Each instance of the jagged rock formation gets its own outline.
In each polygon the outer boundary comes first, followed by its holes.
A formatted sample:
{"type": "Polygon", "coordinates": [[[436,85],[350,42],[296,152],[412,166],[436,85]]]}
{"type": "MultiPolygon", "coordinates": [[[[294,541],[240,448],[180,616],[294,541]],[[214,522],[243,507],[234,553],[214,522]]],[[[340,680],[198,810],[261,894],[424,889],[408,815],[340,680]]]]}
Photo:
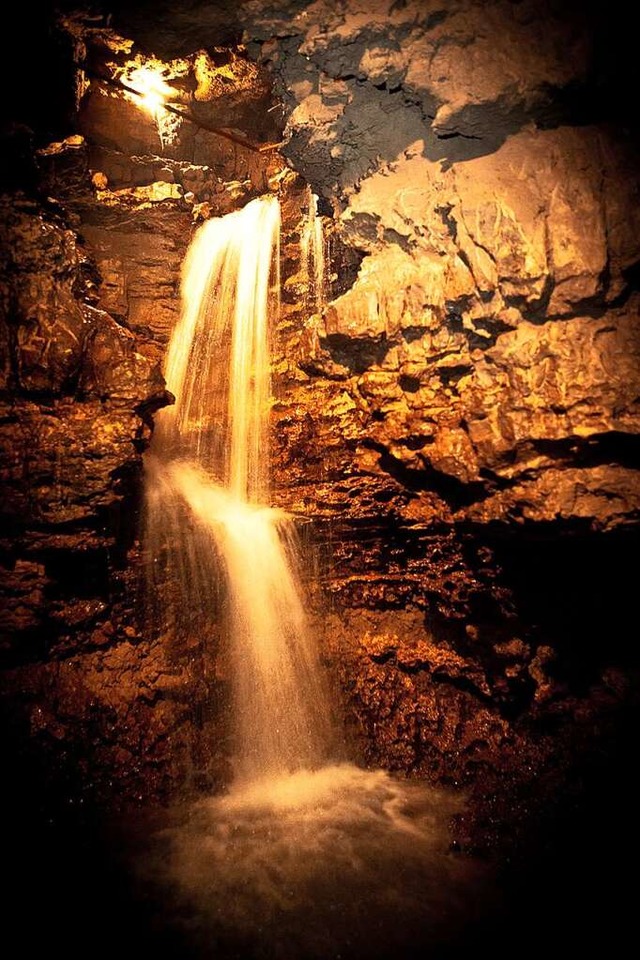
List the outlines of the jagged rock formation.
{"type": "Polygon", "coordinates": [[[638,249],[638,182],[634,147],[609,128],[592,126],[570,127],[558,107],[562,92],[586,82],[590,72],[587,26],[576,17],[546,19],[529,4],[395,4],[383,0],[365,9],[353,3],[300,5],[294,17],[276,4],[252,5],[248,35],[263,59],[277,72],[290,105],[285,153],[316,189],[331,198],[339,211],[341,240],[365,254],[356,282],[309,328],[314,341],[307,363],[345,388],[362,443],[384,454],[388,467],[410,472],[414,484],[450,490],[457,519],[498,520],[580,518],[601,529],[637,520],[637,490],[629,463],[638,430],[638,303],[634,292],[638,249]],[[617,458],[605,479],[601,465],[617,458]]]}
{"type": "Polygon", "coordinates": [[[360,421],[361,442],[385,455],[390,471],[409,471],[414,484],[432,488],[434,475],[459,520],[581,519],[599,530],[637,521],[638,491],[632,463],[638,429],[638,300],[630,282],[637,256],[635,216],[637,183],[612,158],[612,143],[596,129],[524,132],[512,138],[494,154],[455,165],[443,174],[440,165],[412,152],[363,181],[342,217],[344,237],[367,253],[354,286],[334,301],[311,329],[315,339],[309,364],[345,388],[360,421]]]}
{"type": "Polygon", "coordinates": [[[41,144],[26,166],[24,129],[13,129],[14,183],[4,204],[4,322],[0,335],[4,451],[1,462],[10,535],[4,538],[3,686],[18,743],[32,730],[32,752],[63,757],[83,787],[150,796],[187,781],[206,786],[224,779],[224,668],[203,636],[186,643],[148,633],[134,609],[142,563],[136,541],[141,463],[155,409],[167,401],[159,369],[177,311],[180,264],[195,222],[233,209],[268,189],[278,189],[284,206],[283,312],[274,371],[273,447],[277,502],[313,521],[326,614],[318,617],[327,656],[345,696],[350,731],[367,760],[441,780],[488,783],[537,777],[550,757],[588,739],[629,698],[627,613],[632,582],[621,551],[637,536],[639,506],[638,176],[635,141],[607,97],[616,83],[604,76],[589,12],[527,2],[255,1],[241,4],[155,4],[153,19],[125,4],[114,19],[126,35],[80,15],[64,18],[62,46],[76,99],[65,141],[41,144]],[[330,258],[324,297],[315,296],[300,253],[309,194],[305,181],[321,196],[330,258]],[[150,65],[162,74],[174,111],[154,117],[119,85],[150,65]],[[284,138],[282,150],[300,180],[271,146],[284,138]]]}

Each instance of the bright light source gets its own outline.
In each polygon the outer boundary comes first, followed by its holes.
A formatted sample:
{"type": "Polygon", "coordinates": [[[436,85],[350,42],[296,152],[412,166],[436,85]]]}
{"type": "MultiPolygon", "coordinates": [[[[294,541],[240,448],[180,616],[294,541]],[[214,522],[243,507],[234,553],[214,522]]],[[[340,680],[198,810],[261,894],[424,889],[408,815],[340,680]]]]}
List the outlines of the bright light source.
{"type": "Polygon", "coordinates": [[[166,99],[173,94],[173,90],[164,80],[161,74],[149,67],[140,67],[133,70],[126,78],[127,85],[132,88],[140,105],[150,113],[156,122],[166,99]]]}

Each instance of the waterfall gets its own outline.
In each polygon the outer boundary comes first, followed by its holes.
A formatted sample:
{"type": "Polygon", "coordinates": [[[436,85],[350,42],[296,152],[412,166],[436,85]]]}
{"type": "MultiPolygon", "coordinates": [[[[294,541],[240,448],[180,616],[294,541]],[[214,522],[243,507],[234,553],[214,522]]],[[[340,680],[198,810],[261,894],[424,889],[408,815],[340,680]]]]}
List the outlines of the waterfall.
{"type": "MultiPolygon", "coordinates": [[[[170,344],[165,374],[176,405],[161,411],[147,464],[147,541],[151,586],[161,599],[161,630],[189,651],[195,641],[217,643],[226,638],[233,696],[232,717],[234,780],[226,794],[205,797],[171,812],[168,825],[152,835],[142,873],[153,891],[166,890],[162,918],[170,941],[187,936],[187,947],[171,957],[323,960],[336,956],[384,960],[392,956],[436,956],[437,944],[463,928],[469,909],[469,883],[477,896],[476,869],[452,859],[448,846],[450,818],[462,809],[460,797],[332,758],[328,703],[313,637],[306,620],[295,524],[281,511],[268,506],[269,333],[277,313],[279,208],[275,198],[254,200],[239,212],[207,223],[198,231],[186,259],[182,283],[183,312],[170,344]]],[[[314,264],[320,264],[317,222],[312,220],[309,239],[315,237],[314,264]]]]}
{"type": "Polygon", "coordinates": [[[195,609],[213,622],[223,619],[232,681],[235,784],[270,779],[321,764],[326,755],[330,729],[330,712],[313,636],[307,622],[294,523],[284,512],[268,507],[269,475],[268,430],[270,387],[270,333],[278,310],[279,203],[271,196],[254,200],[238,212],[207,221],[196,233],[185,260],[182,278],[182,312],[170,342],[166,366],[167,387],[175,395],[175,405],[160,412],[147,466],[147,548],[155,565],[162,556],[173,580],[171,611],[164,610],[166,623],[188,621],[195,609]]]}

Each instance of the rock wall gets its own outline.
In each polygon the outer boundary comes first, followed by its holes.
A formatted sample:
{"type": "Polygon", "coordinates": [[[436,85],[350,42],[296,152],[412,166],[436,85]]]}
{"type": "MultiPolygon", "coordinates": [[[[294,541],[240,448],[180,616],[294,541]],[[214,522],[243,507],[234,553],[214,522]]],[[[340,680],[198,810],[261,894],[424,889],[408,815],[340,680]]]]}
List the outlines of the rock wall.
{"type": "Polygon", "coordinates": [[[338,666],[355,734],[371,761],[438,779],[492,783],[504,795],[508,781],[535,795],[550,765],[569,779],[605,729],[610,733],[623,703],[634,701],[636,660],[625,618],[633,618],[627,552],[637,544],[639,483],[638,139],[622,107],[624,96],[603,57],[601,19],[561,4],[382,3],[253,3],[244,16],[247,49],[274,72],[287,111],[285,155],[321,197],[331,254],[325,306],[301,323],[276,411],[280,495],[284,504],[314,518],[333,563],[324,583],[335,607],[325,624],[328,648],[338,666]]]}
{"type": "MultiPolygon", "coordinates": [[[[14,181],[5,203],[4,322],[1,338],[5,450],[2,463],[10,535],[2,541],[6,601],[3,615],[4,699],[18,749],[71,779],[62,791],[156,797],[178,786],[211,787],[225,780],[224,676],[201,635],[186,643],[148,631],[137,610],[143,566],[138,539],[141,460],[156,409],[168,401],[158,369],[178,307],[180,264],[194,224],[273,188],[284,202],[283,309],[274,364],[273,452],[276,502],[314,522],[303,527],[319,558],[310,580],[325,657],[341,688],[351,749],[366,760],[440,781],[477,783],[481,792],[553,793],[566,769],[608,737],[634,697],[635,656],[628,626],[634,589],[625,551],[637,546],[639,396],[637,139],[610,94],[616,89],[589,12],[552,2],[262,2],[227,5],[156,5],[150,21],[142,4],[116,11],[125,36],[80,14],[67,16],[61,27],[77,98],[63,143],[40,143],[28,184],[14,181]],[[121,88],[147,67],[160,72],[175,109],[157,120],[121,88]],[[308,268],[309,185],[319,195],[328,255],[324,289],[315,289],[308,268]]],[[[25,155],[25,131],[13,128],[14,156],[25,155]]]]}
{"type": "Polygon", "coordinates": [[[634,467],[638,387],[638,187],[636,142],[603,125],[568,126],[569,117],[554,110],[568,88],[587,88],[589,35],[579,20],[556,18],[526,3],[393,4],[384,0],[365,9],[356,3],[302,5],[292,19],[278,19],[278,5],[260,4],[262,21],[251,7],[253,45],[277,73],[289,105],[286,154],[317,190],[333,200],[341,241],[365,254],[356,282],[307,327],[312,344],[305,364],[346,389],[361,443],[385,456],[387,465],[426,490],[439,485],[458,520],[501,521],[575,519],[604,530],[636,522],[638,506],[634,467]],[[357,154],[357,166],[349,165],[349,144],[357,154]]]}

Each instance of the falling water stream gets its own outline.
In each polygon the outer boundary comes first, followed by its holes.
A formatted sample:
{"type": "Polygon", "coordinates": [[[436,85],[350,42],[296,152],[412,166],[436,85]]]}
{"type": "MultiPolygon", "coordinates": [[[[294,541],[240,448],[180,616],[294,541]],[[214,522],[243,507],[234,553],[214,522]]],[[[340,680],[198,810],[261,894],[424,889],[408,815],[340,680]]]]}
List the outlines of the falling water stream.
{"type": "Polygon", "coordinates": [[[183,559],[176,569],[178,604],[212,601],[191,597],[192,585],[224,576],[226,587],[226,631],[232,675],[235,785],[317,766],[326,755],[331,714],[311,632],[308,627],[295,553],[295,532],[292,519],[268,505],[269,330],[277,305],[279,203],[269,196],[223,218],[210,220],[200,229],[187,255],[183,279],[183,312],[170,343],[167,362],[167,383],[177,402],[160,415],[149,473],[149,536],[154,545],[162,537],[169,515],[178,519],[172,526],[172,551],[183,559]],[[205,549],[191,549],[194,526],[205,549]]]}
{"type": "Polygon", "coordinates": [[[166,616],[175,626],[187,621],[193,607],[223,624],[231,671],[233,780],[226,794],[196,802],[159,836],[144,866],[154,883],[170,890],[178,925],[183,924],[199,957],[364,957],[409,956],[419,944],[433,947],[451,935],[452,926],[474,913],[463,895],[476,868],[448,851],[448,821],[462,805],[457,796],[354,766],[336,754],[332,718],[334,714],[312,630],[307,622],[294,520],[270,505],[268,444],[270,335],[278,308],[279,202],[271,196],[254,200],[238,212],[206,222],[197,233],[185,261],[182,284],[182,314],[170,344],[165,376],[176,403],[160,413],[147,468],[147,550],[155,561],[161,554],[172,575],[174,611],[166,616]]]}

